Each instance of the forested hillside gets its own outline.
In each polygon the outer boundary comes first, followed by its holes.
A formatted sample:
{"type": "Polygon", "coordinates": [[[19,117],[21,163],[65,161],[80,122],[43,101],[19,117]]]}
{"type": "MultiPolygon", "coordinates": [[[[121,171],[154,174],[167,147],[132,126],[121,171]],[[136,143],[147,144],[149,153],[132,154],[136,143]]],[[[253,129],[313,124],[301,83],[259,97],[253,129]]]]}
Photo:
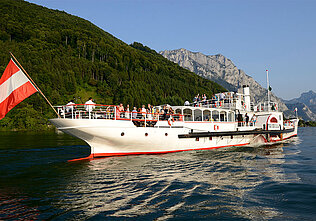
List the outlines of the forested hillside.
{"type": "MultiPolygon", "coordinates": [[[[49,99],[54,105],[65,104],[70,99],[75,98],[77,104],[91,96],[99,103],[110,104],[116,104],[121,103],[139,106],[146,103],[150,103],[155,105],[164,103],[175,104],[182,104],[185,100],[190,99],[197,93],[206,93],[209,97],[212,93],[225,90],[223,87],[211,81],[204,79],[164,58],[153,50],[138,43],[129,45],[102,30],[88,21],[64,12],[49,9],[19,0],[0,0],[0,73],[2,74],[10,58],[9,53],[11,51],[49,99]]],[[[54,117],[54,113],[37,92],[24,101],[11,111],[0,123],[0,128],[5,129],[46,129],[47,118],[54,117]]]]}

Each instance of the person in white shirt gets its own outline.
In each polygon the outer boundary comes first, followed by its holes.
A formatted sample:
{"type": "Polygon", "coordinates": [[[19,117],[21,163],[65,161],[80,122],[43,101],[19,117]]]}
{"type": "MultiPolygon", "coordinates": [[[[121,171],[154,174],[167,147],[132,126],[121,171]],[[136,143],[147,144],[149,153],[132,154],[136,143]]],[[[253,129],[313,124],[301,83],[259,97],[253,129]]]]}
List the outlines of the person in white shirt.
{"type": "Polygon", "coordinates": [[[92,97],[91,96],[87,102],[86,101],[84,107],[86,110],[86,111],[90,112],[95,108],[94,104],[95,104],[93,101],[92,97]]]}
{"type": "Polygon", "coordinates": [[[142,118],[145,119],[146,118],[146,114],[147,110],[146,111],[145,105],[142,105],[142,109],[141,110],[142,114],[142,118]]]}
{"type": "Polygon", "coordinates": [[[66,113],[68,113],[72,112],[74,108],[74,104],[75,104],[73,100],[70,100],[66,105],[66,113]]]}

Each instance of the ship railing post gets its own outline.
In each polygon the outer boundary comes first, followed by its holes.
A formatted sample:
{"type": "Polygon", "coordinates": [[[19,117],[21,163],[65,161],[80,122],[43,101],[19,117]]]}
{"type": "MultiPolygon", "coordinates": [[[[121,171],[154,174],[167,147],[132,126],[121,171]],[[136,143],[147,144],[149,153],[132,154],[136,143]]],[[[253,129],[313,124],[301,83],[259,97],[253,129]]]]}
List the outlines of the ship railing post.
{"type": "Polygon", "coordinates": [[[73,109],[74,109],[72,105],[72,119],[74,119],[74,113],[73,109]]]}
{"type": "Polygon", "coordinates": [[[63,116],[65,120],[65,114],[66,116],[65,112],[66,114],[65,107],[64,105],[63,108],[63,116]]]}
{"type": "Polygon", "coordinates": [[[145,121],[144,125],[146,128],[146,124],[147,114],[145,114],[145,119],[144,123],[145,121]]]}
{"type": "Polygon", "coordinates": [[[117,111],[116,113],[117,109],[116,111],[116,106],[114,106],[114,120],[116,120],[116,119],[117,111]]]}

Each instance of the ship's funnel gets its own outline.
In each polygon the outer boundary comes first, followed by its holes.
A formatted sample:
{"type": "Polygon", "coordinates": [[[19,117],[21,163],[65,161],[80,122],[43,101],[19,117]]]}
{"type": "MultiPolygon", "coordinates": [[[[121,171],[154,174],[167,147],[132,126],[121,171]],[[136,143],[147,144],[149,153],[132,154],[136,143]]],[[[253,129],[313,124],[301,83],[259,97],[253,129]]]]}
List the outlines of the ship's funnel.
{"type": "Polygon", "coordinates": [[[249,85],[243,85],[244,102],[244,107],[246,111],[250,111],[250,92],[249,85]]]}

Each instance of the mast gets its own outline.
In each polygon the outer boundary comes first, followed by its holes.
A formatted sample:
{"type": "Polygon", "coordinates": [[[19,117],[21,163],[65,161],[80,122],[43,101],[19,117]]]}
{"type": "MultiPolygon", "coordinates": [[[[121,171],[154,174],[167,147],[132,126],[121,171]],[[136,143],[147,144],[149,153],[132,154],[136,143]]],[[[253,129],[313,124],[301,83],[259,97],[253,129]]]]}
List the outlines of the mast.
{"type": "Polygon", "coordinates": [[[267,91],[268,101],[268,112],[270,109],[270,88],[269,83],[268,70],[266,70],[267,80],[267,89],[268,93],[267,91]]]}

